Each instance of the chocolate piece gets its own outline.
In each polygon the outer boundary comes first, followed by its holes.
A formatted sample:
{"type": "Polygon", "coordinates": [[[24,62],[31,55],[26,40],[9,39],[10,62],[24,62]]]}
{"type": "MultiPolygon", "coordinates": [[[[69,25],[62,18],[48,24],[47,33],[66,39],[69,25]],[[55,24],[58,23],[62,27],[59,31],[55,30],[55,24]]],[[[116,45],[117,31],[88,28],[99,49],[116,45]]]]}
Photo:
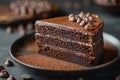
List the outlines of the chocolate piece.
{"type": "Polygon", "coordinates": [[[89,30],[93,29],[92,25],[89,23],[85,25],[85,29],[89,29],[89,30]]]}
{"type": "Polygon", "coordinates": [[[70,18],[76,16],[73,14],[71,14],[67,17],[70,18]]]}
{"type": "Polygon", "coordinates": [[[89,17],[90,15],[90,13],[88,13],[84,16],[89,17]]]}
{"type": "Polygon", "coordinates": [[[75,16],[71,17],[70,16],[69,21],[75,21],[75,17],[73,17],[75,16]]]}
{"type": "Polygon", "coordinates": [[[18,31],[20,36],[24,36],[26,33],[26,31],[23,25],[19,25],[18,27],[18,31]]]}
{"type": "Polygon", "coordinates": [[[11,60],[7,59],[5,63],[6,66],[13,66],[13,62],[11,60]]]}
{"type": "Polygon", "coordinates": [[[90,15],[88,18],[89,21],[92,21],[93,19],[90,15]]]}
{"type": "Polygon", "coordinates": [[[86,25],[85,24],[85,21],[81,21],[79,25],[82,26],[86,25]]]}
{"type": "Polygon", "coordinates": [[[92,66],[97,64],[101,61],[103,54],[103,35],[102,37],[103,22],[100,18],[96,18],[95,15],[96,14],[86,14],[82,12],[78,15],[70,14],[67,18],[67,16],[55,18],[43,20],[41,21],[36,21],[35,26],[36,26],[35,29],[36,33],[35,36],[36,42],[39,48],[39,54],[42,54],[51,57],[67,61],[86,66],[92,66]],[[77,24],[77,19],[79,18],[82,19],[79,24],[78,22],[77,24]],[[74,18],[74,21],[68,21],[72,18],[74,18]],[[89,16],[93,18],[90,18],[93,21],[89,21],[89,16]],[[45,48],[47,44],[48,47],[49,45],[49,48],[45,48]],[[86,23],[85,21],[86,19],[86,23]]]}
{"type": "Polygon", "coordinates": [[[13,30],[9,25],[6,29],[6,33],[9,34],[13,32],[13,30]]]}
{"type": "Polygon", "coordinates": [[[3,69],[4,71],[4,67],[0,65],[0,73],[3,69]]]}
{"type": "Polygon", "coordinates": [[[17,80],[13,77],[15,76],[10,75],[7,80],[17,80]]]}
{"type": "Polygon", "coordinates": [[[84,14],[82,11],[79,15],[82,19],[83,18],[84,14]]]}
{"type": "Polygon", "coordinates": [[[33,29],[33,25],[31,21],[30,23],[29,23],[26,25],[28,30],[32,30],[33,29]]]}
{"type": "Polygon", "coordinates": [[[0,78],[7,78],[9,75],[7,71],[6,70],[2,70],[0,73],[0,78]]]}
{"type": "Polygon", "coordinates": [[[27,74],[22,74],[21,77],[23,80],[28,80],[32,79],[31,75],[27,74]]]}

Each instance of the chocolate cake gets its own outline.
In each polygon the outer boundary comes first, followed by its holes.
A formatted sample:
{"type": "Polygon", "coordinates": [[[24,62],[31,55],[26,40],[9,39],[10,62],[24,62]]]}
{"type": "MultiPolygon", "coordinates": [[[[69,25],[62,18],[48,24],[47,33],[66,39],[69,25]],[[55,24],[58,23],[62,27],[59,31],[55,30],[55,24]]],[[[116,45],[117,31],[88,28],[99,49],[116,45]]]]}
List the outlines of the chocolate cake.
{"type": "Polygon", "coordinates": [[[103,37],[102,33],[103,29],[103,22],[99,17],[99,16],[95,14],[85,13],[81,12],[80,14],[74,15],[76,14],[71,14],[68,16],[59,17],[55,18],[47,19],[40,21],[36,21],[35,26],[35,36],[36,42],[39,48],[39,54],[45,55],[46,56],[55,58],[78,64],[86,66],[91,66],[99,64],[101,62],[103,55],[103,37]]]}

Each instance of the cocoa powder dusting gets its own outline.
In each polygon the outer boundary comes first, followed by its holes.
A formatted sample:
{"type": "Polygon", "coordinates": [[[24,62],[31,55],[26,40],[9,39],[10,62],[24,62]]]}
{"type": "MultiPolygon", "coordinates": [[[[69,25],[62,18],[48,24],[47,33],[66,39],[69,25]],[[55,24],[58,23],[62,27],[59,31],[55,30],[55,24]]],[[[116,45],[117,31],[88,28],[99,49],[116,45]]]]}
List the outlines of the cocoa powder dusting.
{"type": "Polygon", "coordinates": [[[44,68],[46,69],[59,70],[79,70],[77,69],[81,70],[79,69],[84,69],[85,67],[72,63],[60,60],[52,58],[37,54],[32,54],[34,55],[28,55],[18,56],[17,59],[21,61],[30,65],[31,65],[44,68]]]}

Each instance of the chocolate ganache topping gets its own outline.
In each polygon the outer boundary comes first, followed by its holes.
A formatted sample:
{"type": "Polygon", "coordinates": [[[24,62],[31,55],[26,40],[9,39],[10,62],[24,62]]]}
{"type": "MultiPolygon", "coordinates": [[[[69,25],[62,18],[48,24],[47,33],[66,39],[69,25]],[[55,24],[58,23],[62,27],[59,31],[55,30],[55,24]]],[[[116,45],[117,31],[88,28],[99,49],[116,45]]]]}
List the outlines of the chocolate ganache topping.
{"type": "MultiPolygon", "coordinates": [[[[76,15],[74,14],[70,14],[68,17],[69,21],[76,22],[82,27],[83,27],[88,30],[96,29],[95,28],[92,24],[94,21],[94,17],[91,15],[93,14],[87,13],[86,14],[82,12],[76,15]]],[[[95,15],[95,18],[99,18],[99,16],[97,15],[95,15]]]]}

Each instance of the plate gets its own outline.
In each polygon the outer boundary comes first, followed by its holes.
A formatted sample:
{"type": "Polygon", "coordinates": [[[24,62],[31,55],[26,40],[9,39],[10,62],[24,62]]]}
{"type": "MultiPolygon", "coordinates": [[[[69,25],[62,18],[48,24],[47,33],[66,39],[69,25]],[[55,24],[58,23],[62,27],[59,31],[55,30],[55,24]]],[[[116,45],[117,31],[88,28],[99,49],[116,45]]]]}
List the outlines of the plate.
{"type": "Polygon", "coordinates": [[[75,69],[69,70],[54,70],[41,67],[38,67],[34,65],[29,64],[19,59],[18,60],[18,56],[32,55],[37,53],[37,49],[35,44],[34,33],[27,35],[23,37],[22,37],[14,42],[11,47],[10,50],[10,54],[15,61],[20,64],[24,67],[30,70],[34,73],[36,73],[44,76],[55,77],[63,77],[70,76],[68,77],[83,76],[88,75],[92,73],[96,73],[102,70],[103,70],[109,66],[109,67],[116,63],[119,59],[120,55],[120,41],[118,39],[111,35],[107,33],[103,33],[104,41],[104,48],[105,56],[103,61],[102,64],[95,66],[89,67],[85,67],[82,69],[77,69],[73,70],[75,69]]]}

